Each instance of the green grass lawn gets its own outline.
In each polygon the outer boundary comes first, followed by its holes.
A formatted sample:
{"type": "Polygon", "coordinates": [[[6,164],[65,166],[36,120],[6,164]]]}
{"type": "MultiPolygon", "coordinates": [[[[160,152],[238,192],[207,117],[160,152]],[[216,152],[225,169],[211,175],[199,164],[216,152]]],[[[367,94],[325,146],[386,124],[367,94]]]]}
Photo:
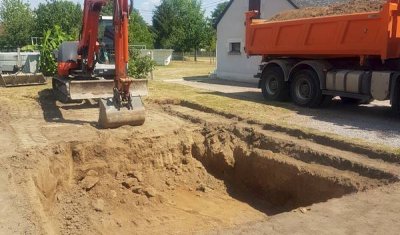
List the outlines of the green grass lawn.
{"type": "Polygon", "coordinates": [[[177,79],[186,77],[201,76],[206,77],[215,70],[215,63],[211,63],[208,61],[201,60],[203,61],[195,62],[172,61],[170,65],[166,66],[157,66],[154,72],[154,79],[156,80],[177,79]]]}

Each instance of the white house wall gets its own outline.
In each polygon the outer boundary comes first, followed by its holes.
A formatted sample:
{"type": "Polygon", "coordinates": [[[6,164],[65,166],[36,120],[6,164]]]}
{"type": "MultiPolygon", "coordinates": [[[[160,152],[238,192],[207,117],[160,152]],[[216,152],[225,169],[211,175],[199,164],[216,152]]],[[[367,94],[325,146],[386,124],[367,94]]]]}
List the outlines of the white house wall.
{"type": "MultiPolygon", "coordinates": [[[[245,20],[245,13],[248,9],[249,0],[234,0],[232,4],[219,23],[217,27],[217,68],[216,72],[218,78],[254,83],[259,82],[253,77],[258,71],[258,66],[261,60],[261,57],[255,57],[247,58],[245,51],[244,53],[245,37],[245,28],[244,24],[245,20]],[[231,42],[241,42],[241,53],[233,55],[229,54],[231,42]]],[[[292,9],[293,7],[290,3],[285,0],[261,0],[261,18],[268,18],[283,10],[292,9]]]]}

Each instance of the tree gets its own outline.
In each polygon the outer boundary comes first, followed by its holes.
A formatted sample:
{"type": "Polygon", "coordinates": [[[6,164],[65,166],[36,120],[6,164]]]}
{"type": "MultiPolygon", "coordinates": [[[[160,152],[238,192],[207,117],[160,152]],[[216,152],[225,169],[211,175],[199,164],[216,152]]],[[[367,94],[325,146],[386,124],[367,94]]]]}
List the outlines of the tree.
{"type": "Polygon", "coordinates": [[[211,15],[211,21],[212,25],[216,26],[217,22],[217,21],[228,5],[229,3],[229,1],[225,1],[227,2],[219,3],[216,7],[212,12],[211,15]]]}
{"type": "Polygon", "coordinates": [[[179,51],[178,45],[175,43],[183,37],[183,35],[176,35],[182,31],[179,20],[177,16],[176,8],[180,8],[174,5],[181,5],[181,1],[177,0],[164,0],[156,9],[154,13],[152,21],[153,21],[153,28],[155,32],[156,36],[155,41],[155,46],[158,48],[172,48],[179,51]]]}
{"type": "Polygon", "coordinates": [[[112,16],[113,14],[113,3],[111,2],[110,1],[107,5],[102,8],[101,14],[104,16],[112,16]]]}
{"type": "Polygon", "coordinates": [[[141,45],[146,45],[147,48],[153,48],[154,46],[154,36],[150,30],[149,27],[137,10],[136,9],[131,13],[129,21],[129,42],[130,44],[141,45]]]}
{"type": "Polygon", "coordinates": [[[15,47],[21,47],[29,44],[35,27],[35,18],[34,14],[30,9],[29,5],[21,0],[2,0],[0,7],[0,16],[1,22],[3,29],[3,33],[0,39],[0,43],[4,46],[15,47]]]}
{"type": "MultiPolygon", "coordinates": [[[[150,29],[150,28],[144,20],[137,9],[134,9],[130,16],[129,23],[129,44],[142,45],[146,45],[147,48],[153,48],[154,46],[154,36],[150,29]]],[[[102,8],[102,15],[105,16],[112,16],[113,14],[113,5],[114,4],[110,3],[108,4],[102,8]]]]}
{"type": "Polygon", "coordinates": [[[214,52],[216,51],[216,46],[217,38],[216,29],[214,28],[214,24],[212,23],[212,19],[207,19],[207,25],[205,33],[206,33],[206,38],[203,43],[202,45],[207,51],[214,52]]]}
{"type": "Polygon", "coordinates": [[[195,55],[195,61],[197,61],[197,53],[200,48],[206,40],[208,35],[207,32],[207,22],[204,15],[204,11],[201,7],[201,1],[197,0],[190,0],[186,6],[184,18],[184,24],[185,38],[183,47],[187,50],[194,49],[195,55]]]}
{"type": "Polygon", "coordinates": [[[41,3],[35,11],[37,16],[36,24],[39,26],[36,31],[36,35],[43,35],[43,33],[53,29],[54,25],[58,25],[64,33],[71,35],[76,39],[77,39],[81,27],[82,21],[82,10],[80,5],[66,0],[47,0],[46,3],[41,3]]]}
{"type": "Polygon", "coordinates": [[[216,32],[216,25],[218,20],[221,16],[224,11],[227,7],[229,3],[229,1],[225,1],[227,2],[219,3],[216,7],[213,11],[212,10],[211,16],[208,20],[208,24],[207,31],[208,34],[207,39],[205,43],[205,48],[210,51],[214,51],[215,53],[216,47],[216,43],[217,39],[216,32]]]}
{"type": "Polygon", "coordinates": [[[53,28],[46,31],[43,36],[43,43],[39,46],[40,54],[40,69],[42,73],[46,76],[51,76],[57,73],[57,63],[54,57],[54,50],[58,49],[61,44],[65,41],[73,40],[71,35],[64,32],[63,31],[60,26],[56,25],[53,28]]]}
{"type": "MultiPolygon", "coordinates": [[[[204,11],[201,7],[201,1],[197,0],[163,0],[161,4],[156,9],[153,18],[153,24],[156,34],[156,46],[164,48],[172,48],[177,51],[188,51],[193,49],[196,53],[198,51],[207,38],[207,22],[204,15],[204,11]]],[[[195,60],[197,60],[197,55],[195,52],[195,60]]]]}

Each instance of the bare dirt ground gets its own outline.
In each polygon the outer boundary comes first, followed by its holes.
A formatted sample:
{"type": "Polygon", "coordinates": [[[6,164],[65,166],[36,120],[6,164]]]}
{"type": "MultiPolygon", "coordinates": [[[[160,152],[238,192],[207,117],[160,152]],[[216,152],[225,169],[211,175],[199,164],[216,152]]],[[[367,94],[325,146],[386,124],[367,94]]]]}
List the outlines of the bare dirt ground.
{"type": "MultiPolygon", "coordinates": [[[[150,84],[151,96],[146,100],[147,118],[145,125],[140,127],[123,127],[112,130],[97,129],[98,105],[87,101],[80,103],[62,104],[54,100],[49,86],[10,88],[0,88],[0,150],[0,234],[156,234],[271,233],[292,233],[294,227],[299,235],[322,231],[329,232],[396,233],[400,228],[399,204],[396,199],[400,191],[400,158],[397,154],[356,147],[349,142],[331,141],[327,142],[321,137],[308,137],[269,128],[268,123],[255,122],[235,116],[235,110],[231,108],[231,114],[218,112],[196,103],[163,97],[165,84],[171,93],[179,94],[183,99],[193,93],[197,98],[218,103],[220,99],[202,91],[198,93],[173,83],[174,89],[170,88],[169,83],[155,81],[150,84]]],[[[237,97],[231,96],[224,105],[241,104],[237,97]]],[[[263,104],[269,110],[282,110],[263,104]]],[[[246,100],[254,106],[257,102],[246,100]]]]}
{"type": "MultiPolygon", "coordinates": [[[[6,207],[2,207],[0,228],[3,233],[85,234],[172,233],[203,233],[256,224],[289,211],[303,211],[312,204],[394,183],[399,180],[400,167],[383,156],[379,159],[373,159],[361,154],[349,152],[266,130],[259,126],[171,103],[148,100],[148,119],[143,127],[124,127],[114,130],[98,130],[95,125],[97,118],[97,107],[88,103],[64,105],[54,101],[50,91],[41,87],[24,89],[19,88],[1,89],[2,151],[1,156],[4,178],[1,199],[6,207]]],[[[299,213],[289,212],[295,216],[287,221],[295,220],[299,213]]]]}
{"type": "Polygon", "coordinates": [[[2,187],[1,199],[7,207],[2,208],[1,213],[0,233],[12,234],[19,233],[35,234],[40,233],[82,234],[139,233],[169,233],[195,231],[216,227],[238,224],[251,220],[262,220],[265,215],[247,204],[235,199],[228,194],[224,183],[207,172],[202,164],[191,156],[191,146],[197,136],[192,133],[197,130],[200,144],[204,138],[200,131],[203,127],[165,112],[157,105],[150,105],[146,125],[137,128],[129,127],[116,130],[102,131],[95,128],[98,112],[97,107],[87,104],[61,105],[54,101],[50,91],[32,87],[15,103],[13,99],[20,96],[23,88],[1,89],[1,100],[2,140],[1,161],[5,175],[2,187]]]}
{"type": "Polygon", "coordinates": [[[309,234],[398,234],[398,232],[393,230],[393,225],[397,227],[399,220],[397,207],[391,207],[393,203],[397,204],[398,197],[400,196],[400,185],[398,184],[390,187],[379,188],[355,195],[347,196],[340,199],[333,199],[324,204],[317,204],[307,208],[308,211],[297,211],[290,213],[283,213],[272,218],[267,221],[252,223],[226,230],[221,230],[210,233],[213,234],[309,234]],[[387,208],[382,211],[381,208],[387,208]],[[365,226],[356,226],[361,224],[365,226]]]}

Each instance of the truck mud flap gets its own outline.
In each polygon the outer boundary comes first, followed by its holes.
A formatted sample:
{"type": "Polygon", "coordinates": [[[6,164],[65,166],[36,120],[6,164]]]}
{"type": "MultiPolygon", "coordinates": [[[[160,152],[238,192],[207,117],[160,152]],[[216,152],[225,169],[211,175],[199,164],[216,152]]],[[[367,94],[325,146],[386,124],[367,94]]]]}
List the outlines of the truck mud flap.
{"type": "Polygon", "coordinates": [[[7,87],[27,86],[36,85],[42,85],[46,84],[46,80],[43,74],[39,73],[35,74],[22,73],[19,73],[15,74],[1,74],[0,77],[0,86],[7,87]]]}
{"type": "MultiPolygon", "coordinates": [[[[112,97],[113,93],[114,81],[112,80],[87,80],[83,81],[71,81],[69,84],[69,96],[71,100],[96,99],[112,97]]],[[[134,79],[130,88],[132,96],[148,96],[148,81],[144,80],[134,79]]]]}

